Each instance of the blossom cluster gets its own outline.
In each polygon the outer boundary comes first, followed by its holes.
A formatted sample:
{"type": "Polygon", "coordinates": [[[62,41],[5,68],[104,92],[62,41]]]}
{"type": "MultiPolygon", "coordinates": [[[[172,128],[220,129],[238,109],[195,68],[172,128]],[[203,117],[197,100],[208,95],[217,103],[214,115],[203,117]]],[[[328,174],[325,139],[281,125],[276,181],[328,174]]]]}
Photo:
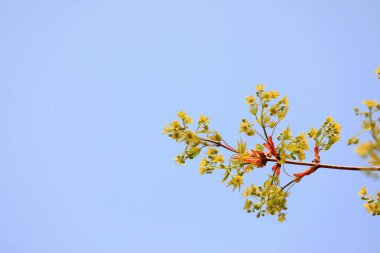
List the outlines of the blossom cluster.
{"type": "Polygon", "coordinates": [[[282,186],[281,182],[285,163],[292,161],[300,162],[306,159],[308,151],[312,153],[315,163],[319,162],[319,152],[328,149],[339,140],[341,129],[340,125],[329,116],[319,129],[313,128],[307,133],[301,133],[294,136],[288,126],[275,137],[275,131],[280,122],[285,118],[289,109],[289,102],[286,96],[280,98],[279,91],[264,91],[265,86],[261,84],[256,86],[256,93],[245,98],[246,103],[252,116],[251,119],[243,118],[240,123],[239,132],[256,139],[255,148],[248,148],[247,142],[239,140],[236,148],[230,147],[217,130],[210,130],[208,117],[200,115],[196,129],[189,129],[194,120],[186,113],[181,111],[176,115],[180,118],[165,126],[163,133],[176,141],[185,143],[185,150],[176,157],[176,162],[183,165],[187,160],[196,158],[206,147],[204,155],[199,164],[199,171],[201,175],[213,173],[217,171],[223,171],[222,183],[226,181],[226,185],[239,190],[245,185],[245,181],[249,181],[248,174],[259,168],[265,168],[268,162],[275,162],[266,180],[262,186],[251,185],[245,188],[243,195],[246,199],[244,209],[250,213],[257,213],[256,217],[262,217],[266,215],[277,215],[279,222],[286,220],[286,205],[290,187],[299,182],[305,176],[309,175],[315,171],[314,167],[300,173],[296,173],[292,176],[286,173],[292,180],[282,186]],[[225,153],[221,152],[222,150],[232,152],[228,160],[225,153]],[[309,146],[309,140],[314,142],[313,152],[309,146]],[[262,141],[257,142],[257,137],[262,141]]]}

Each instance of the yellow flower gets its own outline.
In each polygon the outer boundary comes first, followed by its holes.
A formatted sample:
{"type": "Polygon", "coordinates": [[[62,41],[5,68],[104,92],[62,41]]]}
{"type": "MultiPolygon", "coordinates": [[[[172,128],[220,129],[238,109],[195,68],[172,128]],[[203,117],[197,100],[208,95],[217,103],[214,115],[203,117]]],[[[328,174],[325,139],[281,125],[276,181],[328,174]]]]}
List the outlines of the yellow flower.
{"type": "Polygon", "coordinates": [[[171,128],[175,130],[176,129],[180,128],[181,124],[176,120],[170,123],[171,128]]]}
{"type": "Polygon", "coordinates": [[[281,223],[286,220],[285,214],[283,213],[281,214],[279,214],[278,219],[279,222],[281,223]]]}
{"type": "Polygon", "coordinates": [[[367,193],[366,187],[362,187],[360,191],[359,190],[358,195],[362,195],[361,196],[368,194],[367,193]]]}
{"type": "Polygon", "coordinates": [[[271,107],[270,107],[269,111],[271,115],[276,115],[277,113],[277,106],[273,106],[271,107]]]}
{"type": "Polygon", "coordinates": [[[186,116],[184,119],[184,122],[188,124],[192,124],[193,122],[192,118],[190,116],[186,116]]]}
{"type": "Polygon", "coordinates": [[[190,141],[195,137],[197,136],[191,131],[188,131],[185,135],[186,140],[190,141]]]}
{"type": "Polygon", "coordinates": [[[216,155],[218,152],[218,150],[214,148],[208,148],[207,153],[208,156],[216,155]]]}
{"type": "Polygon", "coordinates": [[[169,129],[168,125],[165,125],[165,127],[163,131],[163,134],[166,134],[170,132],[170,127],[169,129]]]}
{"type": "Polygon", "coordinates": [[[288,106],[289,105],[289,101],[287,97],[285,95],[282,99],[283,102],[285,106],[288,106]]]}
{"type": "Polygon", "coordinates": [[[363,205],[367,210],[370,214],[372,211],[372,206],[368,203],[367,203],[363,205]]]}
{"type": "Polygon", "coordinates": [[[360,156],[364,156],[368,155],[368,154],[371,150],[373,148],[373,144],[370,142],[363,142],[357,147],[356,151],[360,156]]]}
{"type": "Polygon", "coordinates": [[[239,175],[238,175],[234,177],[233,178],[233,182],[234,186],[240,188],[240,185],[244,184],[243,183],[243,177],[239,175]]]}
{"type": "Polygon", "coordinates": [[[177,114],[178,117],[182,119],[184,119],[187,115],[187,113],[183,111],[179,111],[177,114]]]}
{"type": "Polygon", "coordinates": [[[206,158],[202,158],[202,159],[199,166],[200,166],[200,170],[199,171],[200,175],[203,175],[208,169],[209,162],[206,158]]]}
{"type": "Polygon", "coordinates": [[[253,95],[249,95],[251,96],[246,97],[246,104],[254,104],[255,98],[253,95]]]}
{"type": "Polygon", "coordinates": [[[220,155],[216,155],[213,160],[212,162],[216,163],[220,162],[218,163],[223,163],[224,162],[224,158],[223,158],[222,154],[218,154],[220,155]]]}
{"type": "Polygon", "coordinates": [[[172,136],[171,137],[178,142],[182,137],[184,135],[179,132],[174,132],[172,136]]]}
{"type": "Polygon", "coordinates": [[[239,132],[244,132],[250,129],[249,124],[246,120],[244,120],[240,123],[240,127],[239,132]]]}
{"type": "Polygon", "coordinates": [[[270,101],[272,98],[272,92],[268,91],[269,92],[264,92],[262,93],[262,97],[265,101],[266,100],[270,101]]]}
{"type": "Polygon", "coordinates": [[[308,147],[308,142],[306,137],[304,133],[303,133],[299,135],[298,138],[298,144],[299,148],[301,148],[302,150],[306,150],[310,147],[308,147]]]}
{"type": "Polygon", "coordinates": [[[269,101],[271,100],[279,97],[279,95],[278,91],[275,90],[273,91],[262,92],[262,98],[265,100],[269,101]]]}
{"type": "Polygon", "coordinates": [[[276,126],[276,122],[272,121],[269,122],[269,127],[272,128],[274,128],[276,126]]]}
{"type": "Polygon", "coordinates": [[[243,208],[245,210],[249,210],[251,208],[252,202],[251,200],[246,199],[246,201],[243,208]]]}
{"type": "Polygon", "coordinates": [[[204,124],[208,124],[209,122],[209,118],[205,116],[204,117],[201,113],[199,120],[199,123],[204,124]]]}
{"type": "Polygon", "coordinates": [[[279,92],[275,90],[273,90],[272,93],[272,98],[278,98],[279,96],[279,92]]]}
{"type": "Polygon", "coordinates": [[[204,167],[208,165],[208,162],[206,158],[202,158],[201,162],[200,163],[200,167],[204,167]]]}
{"type": "Polygon", "coordinates": [[[330,116],[328,116],[326,120],[326,122],[331,123],[335,122],[334,121],[332,117],[330,116]]]}
{"type": "Polygon", "coordinates": [[[176,163],[180,165],[184,164],[185,162],[185,157],[182,155],[178,155],[175,160],[176,163]]]}
{"type": "Polygon", "coordinates": [[[354,136],[355,137],[350,138],[348,141],[348,145],[354,144],[358,144],[359,143],[359,139],[354,136]]]}
{"type": "Polygon", "coordinates": [[[333,144],[339,141],[340,140],[340,136],[338,135],[332,135],[329,140],[329,143],[333,144]]]}
{"type": "Polygon", "coordinates": [[[187,115],[187,113],[183,111],[179,111],[177,114],[177,116],[181,119],[186,123],[189,124],[193,123],[193,121],[191,117],[187,115]]]}
{"type": "Polygon", "coordinates": [[[264,89],[264,85],[263,84],[260,84],[256,85],[256,90],[260,92],[262,92],[264,89]]]}
{"type": "Polygon", "coordinates": [[[375,73],[379,75],[379,80],[380,78],[380,64],[377,70],[375,70],[375,73]]]}
{"type": "Polygon", "coordinates": [[[338,133],[342,132],[341,131],[341,126],[336,122],[335,121],[334,127],[333,127],[335,132],[338,133]]]}
{"type": "Polygon", "coordinates": [[[308,133],[308,134],[310,138],[314,138],[314,137],[316,134],[317,130],[315,128],[311,128],[311,129],[308,133]]]}
{"type": "Polygon", "coordinates": [[[365,100],[364,102],[363,100],[363,105],[364,103],[367,107],[372,108],[375,106],[376,106],[377,103],[376,100],[365,100]]]}

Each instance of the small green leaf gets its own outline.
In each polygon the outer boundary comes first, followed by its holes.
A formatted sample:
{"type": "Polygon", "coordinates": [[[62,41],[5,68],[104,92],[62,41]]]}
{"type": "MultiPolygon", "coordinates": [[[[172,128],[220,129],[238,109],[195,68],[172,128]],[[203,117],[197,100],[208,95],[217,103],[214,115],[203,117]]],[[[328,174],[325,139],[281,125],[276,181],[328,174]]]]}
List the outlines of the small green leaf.
{"type": "Polygon", "coordinates": [[[230,172],[229,169],[226,169],[224,173],[224,175],[222,179],[222,182],[225,182],[228,178],[230,176],[230,172]]]}

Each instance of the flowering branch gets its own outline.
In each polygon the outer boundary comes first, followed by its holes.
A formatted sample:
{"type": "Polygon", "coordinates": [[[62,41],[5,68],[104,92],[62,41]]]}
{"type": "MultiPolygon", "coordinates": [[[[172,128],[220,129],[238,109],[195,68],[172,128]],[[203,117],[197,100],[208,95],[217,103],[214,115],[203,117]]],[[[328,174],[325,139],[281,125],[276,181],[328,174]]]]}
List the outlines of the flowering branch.
{"type": "MultiPolygon", "coordinates": [[[[264,91],[264,85],[257,85],[255,96],[251,95],[246,98],[246,102],[249,106],[249,110],[253,117],[253,122],[242,118],[239,131],[249,136],[258,135],[265,143],[256,145],[253,149],[247,148],[247,143],[242,140],[238,141],[237,147],[235,148],[226,143],[216,130],[210,130],[208,117],[200,115],[197,128],[193,131],[188,128],[193,123],[193,119],[182,110],[178,114],[180,121],[176,120],[165,126],[164,133],[177,142],[182,142],[186,144],[184,151],[176,157],[176,163],[183,164],[189,159],[193,159],[198,156],[203,149],[208,148],[200,163],[200,174],[211,174],[217,170],[225,171],[221,182],[227,182],[227,186],[231,186],[240,190],[244,183],[244,178],[255,169],[265,167],[268,162],[274,163],[271,173],[263,184],[257,186],[252,184],[246,187],[243,194],[246,199],[244,209],[250,213],[256,213],[257,218],[266,215],[277,215],[280,222],[286,220],[287,200],[291,186],[301,181],[305,176],[309,176],[319,169],[329,169],[359,171],[380,171],[380,167],[362,167],[324,164],[320,163],[320,152],[329,150],[340,138],[341,126],[330,117],[327,118],[320,128],[311,128],[308,132],[294,136],[288,127],[274,137],[276,128],[286,115],[289,109],[289,102],[285,96],[280,99],[278,91],[264,91]],[[291,180],[283,186],[280,186],[281,170],[285,164],[300,166],[309,166],[305,171],[294,173],[291,180]],[[227,161],[218,148],[222,148],[233,153],[227,161]],[[310,151],[314,157],[313,162],[304,162],[306,155],[310,151]],[[309,141],[313,142],[313,152],[309,147],[309,141]],[[273,139],[277,140],[276,146],[273,139]]],[[[373,113],[380,110],[380,105],[370,100],[367,104],[370,112],[362,114],[368,118],[365,128],[371,133],[375,141],[379,140],[380,128],[374,120],[373,113]]],[[[362,197],[365,201],[370,201],[371,213],[380,215],[380,193],[378,203],[375,197],[367,196],[362,197]]],[[[372,165],[379,165],[376,155],[379,147],[367,143],[365,147],[361,146],[362,151],[365,148],[371,152],[370,156],[375,160],[372,165]]],[[[349,144],[355,144],[360,141],[355,137],[349,140],[349,144]]]]}
{"type": "MultiPolygon", "coordinates": [[[[285,164],[289,164],[303,166],[316,166],[319,168],[333,169],[340,170],[361,171],[380,171],[380,167],[369,167],[351,166],[337,165],[323,164],[319,164],[307,162],[301,162],[297,161],[285,160],[284,162],[285,164]]],[[[203,140],[224,148],[235,153],[239,152],[234,148],[225,145],[219,142],[214,141],[205,139],[201,139],[203,140]]],[[[275,158],[273,158],[265,157],[265,160],[269,162],[273,162],[277,163],[279,161],[275,158]]],[[[250,162],[247,162],[246,165],[250,164],[250,162]]]]}

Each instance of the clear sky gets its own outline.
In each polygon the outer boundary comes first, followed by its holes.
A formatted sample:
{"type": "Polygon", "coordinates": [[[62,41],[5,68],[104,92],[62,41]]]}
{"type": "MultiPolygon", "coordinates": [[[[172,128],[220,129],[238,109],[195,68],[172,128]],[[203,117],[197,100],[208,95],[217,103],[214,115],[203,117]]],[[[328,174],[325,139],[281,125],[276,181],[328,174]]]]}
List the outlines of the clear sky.
{"type": "MultiPolygon", "coordinates": [[[[356,192],[365,184],[372,193],[380,189],[380,182],[368,178],[361,173],[321,170],[293,188],[288,204],[288,222],[281,224],[271,217],[259,219],[242,211],[243,197],[220,183],[221,175],[199,176],[197,160],[179,168],[172,159],[183,148],[161,134],[164,124],[174,119],[177,110],[185,110],[196,117],[201,113],[210,116],[212,124],[229,142],[234,143],[240,137],[238,130],[240,119],[249,115],[243,98],[254,92],[255,84],[261,83],[290,97],[291,109],[283,127],[289,124],[295,134],[319,126],[329,114],[343,126],[342,141],[321,157],[323,162],[352,165],[366,165],[345,143],[350,136],[359,131],[360,119],[355,117],[352,108],[368,97],[380,99],[380,83],[374,72],[380,63],[380,0],[314,1],[253,0],[133,1],[22,1],[0,0],[0,7],[0,232],[0,252],[8,253],[125,252],[219,252],[379,252],[378,244],[380,219],[367,214],[356,192]]],[[[252,174],[252,180],[268,173],[270,169],[261,169],[252,174]]],[[[252,145],[259,140],[254,138],[248,142],[252,145]]],[[[301,169],[288,167],[295,172],[301,169]]]]}

